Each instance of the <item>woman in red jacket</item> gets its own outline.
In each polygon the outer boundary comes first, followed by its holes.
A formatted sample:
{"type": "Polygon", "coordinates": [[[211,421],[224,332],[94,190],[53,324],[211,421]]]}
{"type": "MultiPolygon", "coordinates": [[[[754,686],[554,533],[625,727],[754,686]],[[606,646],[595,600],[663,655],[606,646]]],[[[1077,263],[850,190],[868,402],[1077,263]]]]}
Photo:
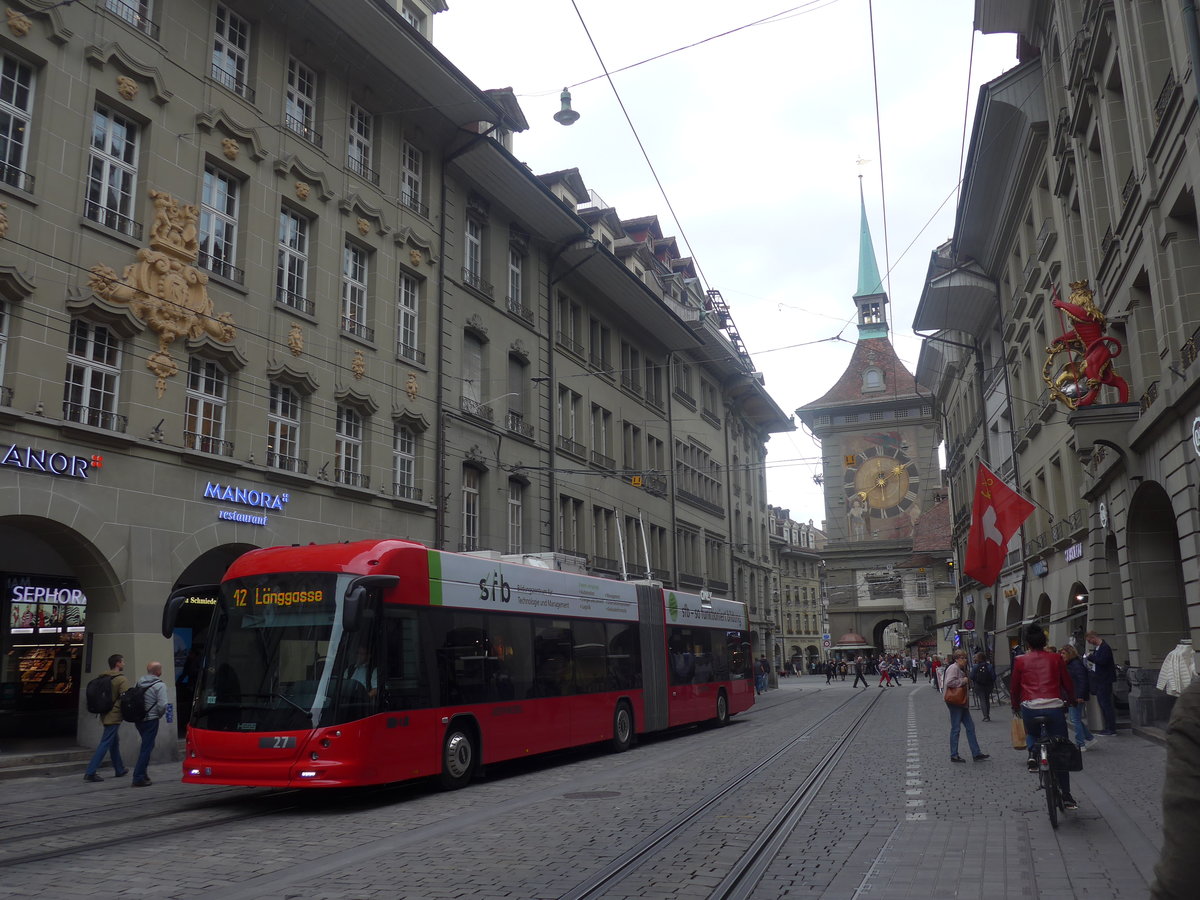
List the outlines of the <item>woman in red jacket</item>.
{"type": "MultiPolygon", "coordinates": [[[[1030,624],[1024,634],[1029,651],[1014,660],[1011,677],[1010,694],[1013,712],[1022,716],[1025,726],[1030,771],[1036,771],[1037,763],[1033,755],[1034,740],[1038,729],[1033,722],[1034,717],[1044,716],[1048,720],[1047,729],[1050,736],[1068,738],[1067,725],[1064,703],[1075,704],[1074,687],[1064,661],[1059,654],[1046,651],[1047,638],[1040,625],[1030,624]]],[[[1055,772],[1063,798],[1064,809],[1076,810],[1078,806],[1071,793],[1069,772],[1055,772]]]]}

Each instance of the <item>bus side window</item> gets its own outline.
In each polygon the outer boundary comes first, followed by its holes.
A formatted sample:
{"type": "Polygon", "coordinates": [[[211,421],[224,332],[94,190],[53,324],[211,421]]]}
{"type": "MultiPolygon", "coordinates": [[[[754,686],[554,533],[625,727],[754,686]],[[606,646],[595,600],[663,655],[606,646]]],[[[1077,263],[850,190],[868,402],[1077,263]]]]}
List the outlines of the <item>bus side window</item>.
{"type": "Polygon", "coordinates": [[[487,628],[491,646],[489,657],[490,666],[488,675],[490,699],[500,701],[528,699],[533,683],[532,623],[525,617],[516,617],[509,615],[488,615],[487,628]]]}
{"type": "Polygon", "coordinates": [[[576,692],[581,693],[601,692],[607,690],[607,668],[604,623],[592,620],[577,620],[572,623],[573,647],[572,657],[576,692]]]}
{"type": "Polygon", "coordinates": [[[389,710],[424,708],[432,706],[429,677],[424,662],[421,645],[420,618],[415,610],[387,605],[384,616],[384,684],[382,708],[389,710]]]}
{"type": "Polygon", "coordinates": [[[727,632],[715,632],[711,634],[712,641],[713,681],[723,681],[730,680],[730,656],[727,632]]]}
{"type": "Polygon", "coordinates": [[[692,635],[693,651],[695,662],[695,669],[692,683],[699,684],[711,683],[714,679],[714,669],[711,648],[711,641],[712,633],[706,629],[696,629],[692,635]]]}
{"type": "Polygon", "coordinates": [[[615,623],[611,622],[606,624],[608,677],[610,690],[636,689],[641,687],[640,652],[638,625],[634,623],[615,623]]]}
{"type": "Polygon", "coordinates": [[[675,627],[669,630],[669,671],[670,683],[675,686],[688,685],[692,684],[695,671],[695,659],[692,648],[692,629],[675,627]]]}
{"type": "Polygon", "coordinates": [[[560,619],[545,623],[538,622],[535,626],[534,651],[534,680],[532,696],[544,697],[566,695],[574,692],[571,659],[573,644],[569,623],[560,619]]]}

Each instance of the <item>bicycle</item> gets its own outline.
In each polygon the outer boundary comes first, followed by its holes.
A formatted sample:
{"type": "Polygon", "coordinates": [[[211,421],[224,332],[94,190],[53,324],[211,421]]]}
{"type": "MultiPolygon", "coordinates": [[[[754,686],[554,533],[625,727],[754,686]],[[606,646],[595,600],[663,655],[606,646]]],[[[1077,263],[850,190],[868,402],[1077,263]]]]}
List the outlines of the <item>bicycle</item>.
{"type": "Polygon", "coordinates": [[[1049,719],[1043,715],[1032,718],[1032,723],[1039,731],[1034,743],[1035,760],[1039,777],[1039,788],[1045,792],[1049,819],[1053,829],[1058,829],[1058,811],[1066,811],[1065,799],[1060,787],[1057,774],[1061,772],[1077,771],[1082,769],[1081,759],[1075,746],[1069,739],[1055,738],[1050,735],[1048,729],[1049,719]]]}

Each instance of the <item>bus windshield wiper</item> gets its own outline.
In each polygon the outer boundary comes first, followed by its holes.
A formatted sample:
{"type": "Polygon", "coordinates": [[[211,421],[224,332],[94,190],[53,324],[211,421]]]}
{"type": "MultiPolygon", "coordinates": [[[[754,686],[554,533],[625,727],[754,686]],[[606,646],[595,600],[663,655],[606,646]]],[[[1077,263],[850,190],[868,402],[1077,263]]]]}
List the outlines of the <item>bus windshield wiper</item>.
{"type": "Polygon", "coordinates": [[[311,711],[306,709],[298,704],[290,698],[279,692],[272,692],[269,696],[280,699],[284,701],[306,716],[311,721],[313,717],[311,711]]]}

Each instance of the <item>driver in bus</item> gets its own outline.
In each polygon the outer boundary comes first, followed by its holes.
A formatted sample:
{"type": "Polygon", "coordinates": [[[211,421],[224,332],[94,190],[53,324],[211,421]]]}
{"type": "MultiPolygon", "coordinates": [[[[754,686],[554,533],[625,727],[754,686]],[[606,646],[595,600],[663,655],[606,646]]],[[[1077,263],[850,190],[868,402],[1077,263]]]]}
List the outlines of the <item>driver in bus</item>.
{"type": "Polygon", "coordinates": [[[346,676],[350,681],[355,682],[363,686],[370,698],[375,698],[378,692],[378,669],[370,665],[369,656],[369,649],[364,645],[357,648],[355,663],[347,669],[346,676]]]}

